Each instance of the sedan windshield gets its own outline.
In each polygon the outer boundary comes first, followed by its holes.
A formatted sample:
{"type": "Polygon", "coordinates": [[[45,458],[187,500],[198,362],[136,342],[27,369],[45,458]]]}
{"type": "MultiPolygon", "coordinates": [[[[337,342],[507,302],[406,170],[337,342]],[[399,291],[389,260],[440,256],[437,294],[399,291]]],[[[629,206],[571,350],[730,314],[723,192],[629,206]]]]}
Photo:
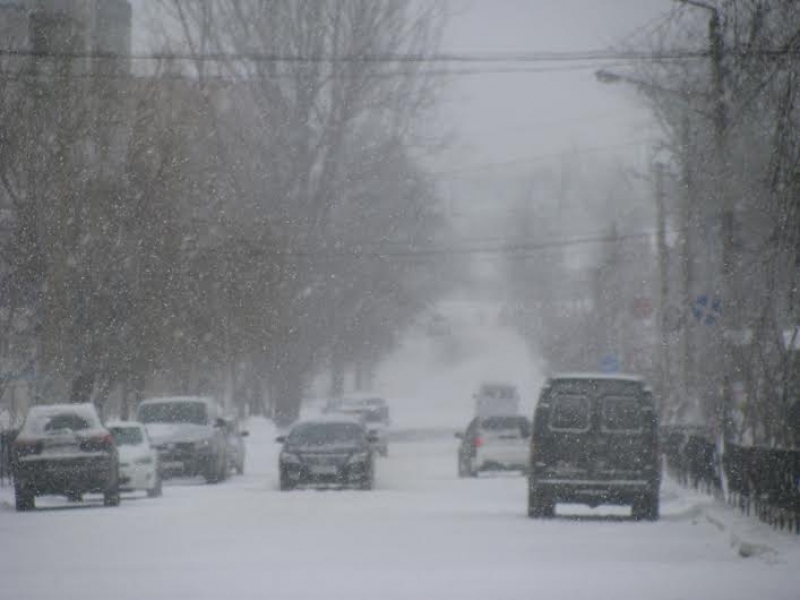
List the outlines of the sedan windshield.
{"type": "Polygon", "coordinates": [[[288,443],[292,445],[322,445],[352,443],[356,443],[362,438],[363,430],[359,425],[347,423],[315,423],[311,424],[303,424],[298,426],[293,429],[288,438],[288,443]]]}

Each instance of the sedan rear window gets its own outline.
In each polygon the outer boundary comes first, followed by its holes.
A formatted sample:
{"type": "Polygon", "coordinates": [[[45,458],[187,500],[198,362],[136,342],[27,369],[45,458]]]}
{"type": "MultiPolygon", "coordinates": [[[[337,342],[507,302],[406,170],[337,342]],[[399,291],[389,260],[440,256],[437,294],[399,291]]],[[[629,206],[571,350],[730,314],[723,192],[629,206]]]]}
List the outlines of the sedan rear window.
{"type": "Polygon", "coordinates": [[[550,419],[550,428],[554,430],[577,431],[585,431],[589,429],[590,423],[590,405],[589,400],[586,396],[572,395],[558,395],[553,398],[550,419]]]}
{"type": "Polygon", "coordinates": [[[602,428],[607,431],[628,432],[636,432],[642,430],[642,418],[641,409],[638,400],[634,397],[606,397],[602,399],[602,428]]]}
{"type": "Polygon", "coordinates": [[[480,426],[483,431],[506,432],[510,431],[517,432],[524,437],[528,437],[530,428],[527,420],[523,417],[512,417],[499,416],[497,417],[490,417],[482,420],[480,426]]]}

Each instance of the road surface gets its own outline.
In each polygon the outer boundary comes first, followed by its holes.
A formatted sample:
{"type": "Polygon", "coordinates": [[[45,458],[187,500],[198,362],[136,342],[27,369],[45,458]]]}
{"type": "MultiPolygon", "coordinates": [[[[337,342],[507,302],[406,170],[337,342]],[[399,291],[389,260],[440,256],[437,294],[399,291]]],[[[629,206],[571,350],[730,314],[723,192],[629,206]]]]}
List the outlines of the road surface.
{"type": "MultiPolygon", "coordinates": [[[[506,476],[457,479],[455,470],[455,440],[445,438],[393,444],[390,458],[379,461],[376,491],[278,491],[276,471],[277,446],[268,422],[253,421],[246,474],[215,486],[193,481],[169,482],[161,499],[127,496],[119,508],[104,508],[96,497],[75,505],[56,498],[40,499],[37,512],[17,514],[13,509],[13,495],[8,488],[0,489],[0,599],[137,600],[296,598],[397,599],[627,599],[796,599],[800,596],[799,553],[775,553],[743,559],[731,548],[729,536],[698,515],[697,508],[686,494],[668,483],[663,489],[663,517],[658,523],[637,523],[625,519],[626,509],[559,509],[561,515],[552,521],[529,520],[525,515],[525,483],[522,477],[506,476]]],[[[788,547],[798,542],[786,536],[788,547]]]]}

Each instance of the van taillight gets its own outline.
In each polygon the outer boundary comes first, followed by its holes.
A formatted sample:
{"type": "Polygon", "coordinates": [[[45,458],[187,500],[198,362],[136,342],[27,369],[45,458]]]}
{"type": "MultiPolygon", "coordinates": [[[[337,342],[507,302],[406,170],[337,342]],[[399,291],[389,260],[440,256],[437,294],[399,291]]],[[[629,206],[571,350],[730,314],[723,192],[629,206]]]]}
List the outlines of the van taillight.
{"type": "Polygon", "coordinates": [[[477,448],[481,447],[483,443],[481,438],[479,437],[475,437],[473,441],[473,444],[475,448],[477,448]]]}

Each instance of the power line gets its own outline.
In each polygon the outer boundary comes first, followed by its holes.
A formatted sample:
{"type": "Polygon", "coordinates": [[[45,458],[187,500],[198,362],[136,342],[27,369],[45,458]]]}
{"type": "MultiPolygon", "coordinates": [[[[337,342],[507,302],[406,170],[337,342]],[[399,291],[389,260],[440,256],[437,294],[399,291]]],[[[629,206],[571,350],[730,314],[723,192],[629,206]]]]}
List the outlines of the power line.
{"type": "MultiPolygon", "coordinates": [[[[549,249],[572,247],[584,245],[612,243],[653,238],[652,232],[642,231],[625,234],[585,236],[536,243],[526,242],[501,244],[496,246],[474,246],[424,247],[384,250],[364,250],[364,246],[371,246],[369,242],[345,249],[313,250],[268,250],[261,254],[268,256],[277,256],[301,258],[342,259],[354,260],[361,259],[424,258],[483,255],[502,255],[511,258],[523,258],[531,253],[549,249]]],[[[379,247],[386,242],[376,242],[379,247]]]]}
{"type": "MultiPolygon", "coordinates": [[[[211,52],[205,53],[177,52],[121,53],[99,51],[75,52],[7,48],[0,50],[0,56],[23,57],[46,59],[85,60],[116,60],[174,62],[237,62],[241,61],[279,63],[323,63],[327,64],[350,63],[470,63],[474,64],[497,63],[511,64],[592,61],[664,61],[708,58],[710,54],[709,49],[641,50],[599,49],[594,50],[478,53],[390,53],[341,55],[272,53],[255,51],[247,52],[211,52]]],[[[794,52],[786,48],[764,49],[743,49],[729,48],[725,53],[765,56],[782,56],[794,52]]]]}
{"type": "MultiPolygon", "coordinates": [[[[596,70],[597,64],[578,64],[543,67],[477,67],[455,68],[427,68],[410,73],[402,70],[387,70],[371,73],[369,77],[388,78],[416,76],[449,77],[483,75],[503,75],[507,74],[518,75],[586,71],[596,70]]],[[[0,68],[0,80],[9,81],[32,80],[61,80],[65,81],[86,79],[91,80],[168,80],[198,82],[199,78],[195,75],[180,73],[144,74],[122,73],[85,72],[72,74],[54,73],[39,73],[22,69],[15,72],[0,68]]],[[[285,79],[296,78],[296,74],[285,72],[262,75],[249,81],[246,77],[235,78],[227,76],[214,76],[204,75],[203,79],[221,83],[234,84],[252,81],[256,82],[262,79],[285,79]]],[[[340,73],[338,77],[348,77],[347,73],[340,73]]],[[[614,66],[624,66],[625,63],[615,63],[614,66]]]]}
{"type": "Polygon", "coordinates": [[[592,154],[609,150],[635,146],[652,143],[658,140],[655,138],[643,138],[620,143],[600,146],[586,147],[574,150],[568,150],[556,153],[543,154],[524,158],[513,159],[505,161],[482,163],[460,168],[444,170],[433,170],[432,174],[443,175],[469,173],[497,168],[526,164],[568,156],[592,154]]]}
{"type": "MultiPolygon", "coordinates": [[[[394,53],[342,55],[269,53],[263,52],[212,52],[206,53],[176,52],[120,53],[98,51],[80,52],[68,52],[26,49],[0,49],[0,56],[10,56],[46,59],[85,60],[112,60],[188,62],[236,62],[240,61],[282,63],[324,63],[328,64],[347,63],[477,63],[539,63],[589,61],[653,61],[704,58],[710,55],[708,49],[682,49],[666,51],[654,51],[605,49],[577,51],[554,51],[499,53],[418,53],[404,54],[394,53]]],[[[769,49],[758,52],[769,53],[769,49]]]]}

